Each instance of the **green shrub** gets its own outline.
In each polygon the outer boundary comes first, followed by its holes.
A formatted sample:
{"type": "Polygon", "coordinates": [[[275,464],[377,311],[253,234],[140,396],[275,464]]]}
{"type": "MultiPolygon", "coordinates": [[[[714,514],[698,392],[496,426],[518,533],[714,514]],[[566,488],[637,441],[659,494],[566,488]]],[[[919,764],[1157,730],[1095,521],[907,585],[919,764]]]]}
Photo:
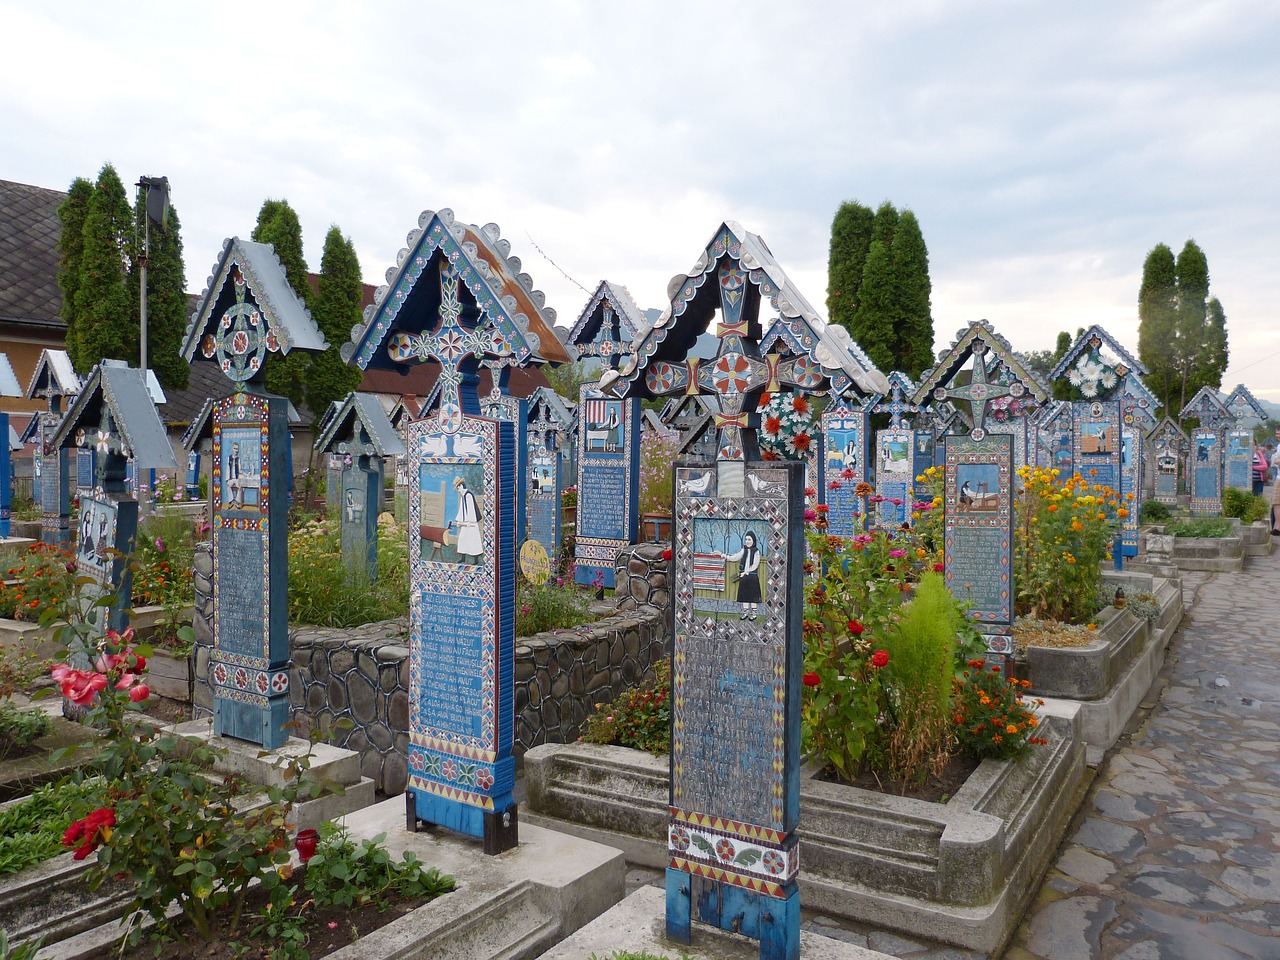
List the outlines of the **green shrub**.
{"type": "Polygon", "coordinates": [[[1227,519],[1206,517],[1188,519],[1172,524],[1167,528],[1167,532],[1175,537],[1192,538],[1219,538],[1228,536],[1232,529],[1232,524],[1227,519]]]}
{"type": "Polygon", "coordinates": [[[668,752],[670,740],[670,663],[665,658],[654,665],[654,679],[639,688],[626,691],[607,704],[596,704],[596,712],[587,718],[582,738],[586,742],[601,744],[613,744],[663,754],[668,752]]]}
{"type": "Polygon", "coordinates": [[[320,908],[338,906],[352,908],[371,903],[384,909],[389,897],[432,898],[454,889],[453,879],[423,865],[412,851],[405,852],[396,862],[383,845],[386,833],[354,843],[345,828],[326,821],[319,827],[320,839],[316,852],[307,864],[303,886],[309,898],[320,908]]]}
{"type": "Polygon", "coordinates": [[[62,840],[65,831],[80,810],[100,806],[105,795],[103,785],[98,781],[73,782],[69,780],[39,788],[22,800],[0,811],[0,876],[11,874],[65,852],[62,840]]]}
{"type": "Polygon", "coordinates": [[[921,576],[914,598],[901,609],[900,617],[884,638],[889,656],[885,671],[890,686],[889,711],[892,715],[882,726],[889,732],[884,745],[884,766],[890,778],[905,783],[923,783],[929,774],[946,765],[950,744],[949,702],[954,671],[954,653],[963,615],[945,585],[941,574],[930,572],[921,576]]]}
{"type": "Polygon", "coordinates": [[[349,627],[407,616],[409,590],[408,543],[404,528],[387,513],[379,517],[377,552],[377,577],[373,582],[351,577],[342,557],[338,520],[312,520],[291,531],[289,541],[289,622],[334,627],[349,627]]]}
{"type": "Polygon", "coordinates": [[[51,728],[52,720],[39,708],[20,710],[7,701],[0,701],[0,759],[25,749],[41,737],[47,734],[51,728]]]}
{"type": "Polygon", "coordinates": [[[194,632],[190,627],[192,607],[194,603],[194,555],[196,536],[192,518],[180,515],[154,514],[141,523],[133,558],[132,602],[134,606],[160,606],[164,611],[155,633],[150,640],[154,644],[180,656],[189,653],[194,641],[194,632]]]}
{"type": "Polygon", "coordinates": [[[590,597],[571,583],[561,578],[552,579],[541,585],[535,585],[521,578],[517,581],[517,605],[515,627],[515,636],[526,637],[544,631],[567,628],[590,622],[594,619],[589,612],[590,597]]]}
{"type": "Polygon", "coordinates": [[[1157,500],[1147,500],[1141,506],[1140,521],[1145,524],[1160,523],[1167,521],[1172,517],[1172,511],[1169,505],[1157,500]]]}
{"type": "Polygon", "coordinates": [[[1269,516],[1270,508],[1270,503],[1262,497],[1253,495],[1250,491],[1241,490],[1236,488],[1226,488],[1223,493],[1222,500],[1224,517],[1239,518],[1245,526],[1269,516]]]}

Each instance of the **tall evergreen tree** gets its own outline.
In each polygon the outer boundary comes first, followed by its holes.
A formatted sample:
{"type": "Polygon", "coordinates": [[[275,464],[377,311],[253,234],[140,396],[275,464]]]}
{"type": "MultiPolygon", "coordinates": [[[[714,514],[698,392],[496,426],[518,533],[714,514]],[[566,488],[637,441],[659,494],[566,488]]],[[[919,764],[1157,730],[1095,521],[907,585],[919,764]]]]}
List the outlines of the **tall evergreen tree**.
{"type": "Polygon", "coordinates": [[[357,254],[350,240],[334,224],[326,235],[317,290],[313,300],[313,317],[329,345],[326,351],[311,358],[306,375],[306,403],[312,411],[324,411],[333,400],[339,400],[359,387],[362,377],[359,369],[342,361],[339,351],[348,338],[352,326],[360,320],[363,286],[357,254]]]}
{"type": "Polygon", "coordinates": [[[917,219],[912,211],[904,210],[900,215],[891,245],[891,258],[894,269],[898,323],[895,330],[894,369],[900,370],[915,378],[932,366],[934,331],[931,313],[931,285],[928,266],[928,253],[917,219]]]}
{"type": "Polygon", "coordinates": [[[136,364],[138,357],[137,329],[132,318],[132,298],[128,288],[129,266],[127,253],[133,230],[132,214],[123,184],[113,166],[108,163],[103,166],[88,203],[83,228],[80,280],[74,295],[78,346],[76,368],[82,375],[104,358],[124,359],[136,364]]]}
{"type": "Polygon", "coordinates": [[[869,248],[859,292],[860,305],[855,320],[855,329],[850,333],[880,370],[887,372],[894,370],[895,356],[896,329],[899,316],[893,264],[890,249],[883,241],[873,240],[869,248]]]}
{"type": "MultiPolygon", "coordinates": [[[[308,271],[303,252],[301,226],[296,213],[286,200],[267,199],[262,205],[255,228],[250,236],[254,242],[271,243],[285,270],[288,281],[305,305],[312,295],[307,282],[308,271]]],[[[271,356],[267,363],[265,373],[265,382],[268,389],[287,398],[300,408],[304,405],[308,357],[301,351],[295,351],[287,356],[271,356]]],[[[322,409],[312,411],[318,416],[324,413],[322,409]]]]}
{"type": "Polygon", "coordinates": [[[1178,370],[1181,389],[1178,410],[1194,395],[1196,389],[1193,383],[1201,352],[1205,346],[1209,273],[1206,256],[1194,240],[1188,239],[1176,260],[1177,283],[1176,340],[1178,347],[1178,370]]]}
{"type": "Polygon", "coordinates": [[[93,183],[86,178],[78,177],[71,182],[67,197],[59,207],[57,212],[60,223],[60,232],[58,245],[59,265],[57,281],[63,297],[59,313],[66,325],[65,347],[73,363],[79,368],[79,329],[76,301],[81,279],[84,225],[88,212],[88,205],[93,193],[93,183]]]}
{"type": "Polygon", "coordinates": [[[830,320],[843,326],[852,333],[854,320],[859,304],[858,293],[871,240],[871,233],[874,214],[870,208],[854,201],[845,201],[838,209],[832,222],[828,270],[827,309],[830,320]]]}
{"type": "Polygon", "coordinates": [[[1140,361],[1150,370],[1146,382],[1167,410],[1176,415],[1181,406],[1174,408],[1172,402],[1180,385],[1174,362],[1177,333],[1177,270],[1173,252],[1166,244],[1158,243],[1148,254],[1144,263],[1139,298],[1138,354],[1140,361]]]}
{"type": "MultiPolygon", "coordinates": [[[[175,208],[170,204],[163,227],[152,223],[149,228],[149,251],[147,275],[147,342],[148,364],[164,388],[185,389],[189,383],[190,365],[181,355],[180,349],[188,317],[187,297],[184,290],[183,248],[180,232],[180,221],[175,208]]],[[[134,301],[133,320],[136,330],[140,330],[140,256],[134,256],[135,267],[130,280],[130,288],[134,301]]],[[[140,193],[135,208],[137,247],[141,255],[146,228],[145,193],[140,193]]]]}
{"type": "Polygon", "coordinates": [[[1188,386],[1188,398],[1203,386],[1221,389],[1223,375],[1228,367],[1229,353],[1225,313],[1219,300],[1211,296],[1206,303],[1206,320],[1202,347],[1197,353],[1197,362],[1192,373],[1192,380],[1188,386]]]}
{"type": "Polygon", "coordinates": [[[881,241],[887,248],[891,248],[894,236],[900,217],[898,210],[888,201],[884,201],[877,209],[874,216],[871,235],[871,242],[881,241]]]}

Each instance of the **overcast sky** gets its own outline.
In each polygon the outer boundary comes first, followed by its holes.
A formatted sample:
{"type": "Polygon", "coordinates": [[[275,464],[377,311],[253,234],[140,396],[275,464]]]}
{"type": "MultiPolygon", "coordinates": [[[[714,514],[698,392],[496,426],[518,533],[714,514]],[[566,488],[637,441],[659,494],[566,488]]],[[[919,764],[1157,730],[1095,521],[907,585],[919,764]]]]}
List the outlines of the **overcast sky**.
{"type": "Polygon", "coordinates": [[[824,313],[830,221],[843,199],[913,209],[929,246],[937,349],[973,320],[987,318],[1020,350],[1051,348],[1058,331],[1099,323],[1137,353],[1136,301],[1143,259],[1154,244],[1200,243],[1228,319],[1231,359],[1224,388],[1243,381],[1261,398],[1280,402],[1280,55],[1280,5],[1271,0],[1033,3],[1022,0],[896,0],[892,3],[666,2],[285,3],[0,2],[7,53],[0,63],[0,178],[60,189],[111,160],[128,185],[143,175],[168,175],[183,226],[188,290],[200,293],[225,236],[249,236],[264,198],[286,198],[300,215],[309,266],[318,271],[325,232],[335,223],[355,242],[367,282],[380,283],[422,210],[451,207],[467,223],[496,222],[564,325],[571,325],[601,278],[627,285],[640,307],[662,307],[669,278],[690,268],[720,222],[731,218],[762,237],[811,303],[824,313]]]}

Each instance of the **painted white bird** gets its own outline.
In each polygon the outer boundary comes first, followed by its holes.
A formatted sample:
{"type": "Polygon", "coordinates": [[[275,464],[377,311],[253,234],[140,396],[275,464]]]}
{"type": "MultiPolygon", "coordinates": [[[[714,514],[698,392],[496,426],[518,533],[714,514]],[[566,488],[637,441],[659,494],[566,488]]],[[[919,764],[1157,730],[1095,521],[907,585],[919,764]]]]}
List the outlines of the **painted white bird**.
{"type": "Polygon", "coordinates": [[[709,471],[696,478],[690,478],[681,482],[681,491],[682,495],[689,495],[700,496],[705,494],[709,488],[712,475],[709,471]]]}
{"type": "Polygon", "coordinates": [[[782,483],[774,481],[770,481],[753,474],[748,474],[748,479],[754,492],[761,495],[777,495],[783,493],[784,487],[782,483]]]}

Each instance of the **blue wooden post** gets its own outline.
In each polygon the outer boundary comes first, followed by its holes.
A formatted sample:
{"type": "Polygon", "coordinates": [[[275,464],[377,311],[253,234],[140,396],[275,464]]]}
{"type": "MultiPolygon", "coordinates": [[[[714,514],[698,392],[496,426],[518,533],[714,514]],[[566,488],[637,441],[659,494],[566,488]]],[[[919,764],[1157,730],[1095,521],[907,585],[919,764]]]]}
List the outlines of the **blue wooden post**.
{"type": "MultiPolygon", "coordinates": [[[[0,453],[0,538],[8,538],[11,533],[11,513],[13,480],[12,461],[12,453],[9,441],[9,415],[0,411],[0,438],[3,444],[3,449],[0,453]]],[[[39,495],[38,489],[35,493],[38,501],[39,495]]]]}

